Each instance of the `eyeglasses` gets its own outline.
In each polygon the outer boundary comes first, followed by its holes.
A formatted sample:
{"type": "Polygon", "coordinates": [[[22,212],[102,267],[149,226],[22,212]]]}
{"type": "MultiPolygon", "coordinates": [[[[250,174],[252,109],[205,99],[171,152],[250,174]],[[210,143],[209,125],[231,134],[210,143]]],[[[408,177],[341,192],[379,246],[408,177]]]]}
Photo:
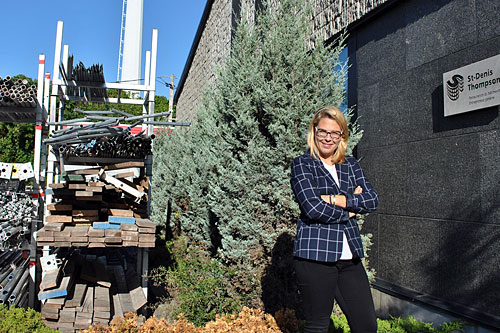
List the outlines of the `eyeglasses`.
{"type": "Polygon", "coordinates": [[[316,132],[316,136],[320,139],[325,139],[329,134],[332,140],[336,140],[340,139],[343,134],[343,132],[341,131],[332,131],[330,132],[323,129],[318,129],[320,128],[315,127],[316,132]]]}

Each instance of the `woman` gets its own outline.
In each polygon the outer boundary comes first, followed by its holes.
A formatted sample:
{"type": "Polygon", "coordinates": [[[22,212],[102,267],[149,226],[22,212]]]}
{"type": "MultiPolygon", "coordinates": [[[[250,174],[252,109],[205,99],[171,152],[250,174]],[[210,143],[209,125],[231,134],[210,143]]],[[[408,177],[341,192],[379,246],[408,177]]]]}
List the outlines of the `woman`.
{"type": "Polygon", "coordinates": [[[309,152],[294,159],[291,168],[291,186],[300,207],[301,214],[298,220],[297,233],[294,245],[294,263],[303,302],[306,322],[304,332],[327,332],[335,298],[347,318],[352,332],[377,332],[377,326],[374,306],[366,273],[361,261],[364,254],[359,230],[355,215],[371,212],[377,208],[378,202],[377,194],[365,176],[356,158],[345,156],[348,139],[348,128],[346,120],[341,111],[335,106],[328,106],[319,110],[314,116],[309,129],[308,140],[309,152]]]}

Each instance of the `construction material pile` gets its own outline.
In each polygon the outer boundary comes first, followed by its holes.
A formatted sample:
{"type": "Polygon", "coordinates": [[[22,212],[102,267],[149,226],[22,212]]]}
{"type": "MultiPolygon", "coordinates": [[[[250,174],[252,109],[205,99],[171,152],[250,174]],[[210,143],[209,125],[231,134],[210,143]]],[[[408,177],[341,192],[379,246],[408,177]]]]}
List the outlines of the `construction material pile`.
{"type": "MultiPolygon", "coordinates": [[[[103,84],[105,81],[102,65],[97,64],[87,68],[80,60],[79,64],[73,67],[73,63],[74,59],[72,55],[68,57],[68,63],[67,67],[71,69],[67,74],[64,70],[61,70],[61,75],[65,81],[75,81],[78,83],[94,83],[98,86],[103,84]]],[[[94,87],[88,87],[68,86],[66,89],[66,95],[83,97],[89,101],[96,102],[105,102],[105,99],[108,97],[106,88],[94,87]]]]}
{"type": "Polygon", "coordinates": [[[37,242],[38,246],[75,247],[155,247],[155,224],[147,219],[147,193],[149,186],[149,179],[144,174],[144,162],[136,161],[107,165],[103,167],[81,166],[82,169],[67,172],[64,183],[49,185],[56,203],[46,206],[51,215],[45,217],[45,225],[37,234],[37,242]]]}
{"type": "Polygon", "coordinates": [[[23,80],[19,79],[14,81],[9,75],[4,78],[0,78],[0,106],[18,107],[29,108],[34,108],[37,104],[36,99],[37,91],[37,87],[34,85],[30,85],[26,79],[23,80]]]}
{"type": "Polygon", "coordinates": [[[30,228],[34,213],[32,199],[26,194],[7,191],[6,192],[0,191],[0,250],[10,250],[21,249],[27,242],[30,237],[30,228]]]}
{"type": "MultiPolygon", "coordinates": [[[[94,222],[92,226],[65,226],[64,223],[48,223],[41,229],[37,233],[37,246],[68,247],[87,247],[91,248],[114,247],[155,247],[155,239],[156,225],[148,219],[142,219],[130,217],[126,218],[113,216],[109,216],[109,222],[94,222]]],[[[78,213],[84,212],[80,209],[78,213]]]]}
{"type": "Polygon", "coordinates": [[[136,116],[119,110],[113,109],[109,111],[85,111],[76,109],[76,111],[85,114],[83,118],[57,122],[48,124],[61,128],[51,133],[49,138],[45,139],[44,143],[52,145],[52,149],[56,150],[61,153],[64,158],[75,157],[94,157],[117,158],[144,159],[146,156],[151,154],[153,135],[145,135],[143,130],[134,136],[131,133],[132,128],[139,125],[152,123],[149,118],[169,116],[170,112],[166,112],[149,115],[136,116]],[[107,114],[113,114],[117,117],[105,116],[107,114]]]}
{"type": "Polygon", "coordinates": [[[26,308],[28,303],[29,267],[29,259],[23,258],[22,251],[9,251],[5,252],[0,252],[0,304],[4,304],[10,306],[22,307],[26,308]]]}
{"type": "Polygon", "coordinates": [[[62,332],[73,332],[80,329],[85,329],[92,325],[99,323],[105,326],[115,317],[123,317],[126,312],[137,312],[147,301],[140,283],[140,278],[133,266],[124,259],[132,256],[128,253],[118,252],[95,252],[89,250],[75,250],[60,256],[55,254],[42,258],[43,276],[38,297],[42,302],[41,314],[46,325],[62,332]]]}
{"type": "Polygon", "coordinates": [[[10,163],[0,162],[0,250],[15,250],[24,248],[31,237],[31,222],[35,219],[36,211],[31,196],[25,193],[25,184],[27,180],[33,178],[34,174],[30,163],[10,163]]]}

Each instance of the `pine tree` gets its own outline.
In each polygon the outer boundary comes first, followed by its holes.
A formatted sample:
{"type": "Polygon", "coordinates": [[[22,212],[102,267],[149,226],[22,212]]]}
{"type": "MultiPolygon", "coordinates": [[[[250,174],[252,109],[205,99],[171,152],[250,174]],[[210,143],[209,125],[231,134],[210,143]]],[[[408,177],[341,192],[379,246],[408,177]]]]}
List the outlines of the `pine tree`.
{"type": "MultiPolygon", "coordinates": [[[[153,217],[159,221],[164,221],[167,201],[171,199],[173,212],[170,227],[198,242],[227,264],[237,268],[241,274],[237,286],[243,290],[260,293],[265,276],[282,273],[267,269],[275,256],[291,258],[290,240],[294,233],[299,210],[290,187],[290,165],[293,158],[305,152],[307,131],[314,112],[325,105],[340,105],[345,96],[346,65],[338,62],[345,36],[341,36],[333,45],[325,46],[322,41],[311,39],[311,10],[303,1],[281,0],[273,9],[267,1],[254,23],[247,22],[244,14],[235,34],[231,55],[217,74],[216,84],[206,91],[202,108],[198,112],[198,121],[187,130],[177,130],[156,140],[154,149],[153,204],[153,217]],[[286,246],[277,246],[277,239],[288,239],[286,246]]],[[[352,124],[348,154],[361,138],[362,132],[352,124]]],[[[290,269],[278,264],[284,270],[290,269]]]]}

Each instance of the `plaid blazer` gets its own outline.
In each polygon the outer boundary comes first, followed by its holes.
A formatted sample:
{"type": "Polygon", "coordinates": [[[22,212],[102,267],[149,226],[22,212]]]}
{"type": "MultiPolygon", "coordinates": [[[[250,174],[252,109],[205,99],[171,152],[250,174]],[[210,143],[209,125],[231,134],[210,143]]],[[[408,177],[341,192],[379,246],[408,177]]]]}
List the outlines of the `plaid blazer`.
{"type": "Polygon", "coordinates": [[[307,153],[294,159],[291,166],[291,186],[301,211],[297,226],[297,233],[294,244],[294,256],[324,262],[334,262],[339,260],[342,252],[343,234],[345,232],[353,256],[362,258],[364,254],[358,225],[355,218],[349,218],[349,212],[362,214],[374,211],[378,205],[378,195],[364,174],[357,160],[353,157],[346,157],[346,161],[341,164],[335,164],[340,186],[338,186],[329,172],[323,165],[322,161],[314,159],[307,153]],[[327,194],[341,194],[346,196],[346,209],[332,205],[322,200],[320,196],[327,194]],[[363,194],[353,194],[354,190],[358,185],[363,188],[363,194]]]}

